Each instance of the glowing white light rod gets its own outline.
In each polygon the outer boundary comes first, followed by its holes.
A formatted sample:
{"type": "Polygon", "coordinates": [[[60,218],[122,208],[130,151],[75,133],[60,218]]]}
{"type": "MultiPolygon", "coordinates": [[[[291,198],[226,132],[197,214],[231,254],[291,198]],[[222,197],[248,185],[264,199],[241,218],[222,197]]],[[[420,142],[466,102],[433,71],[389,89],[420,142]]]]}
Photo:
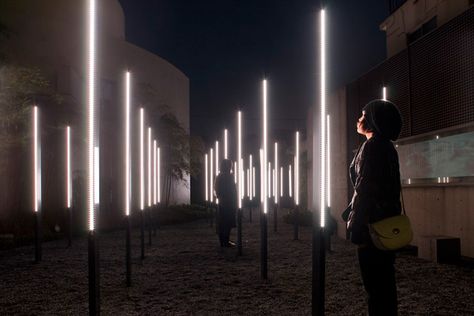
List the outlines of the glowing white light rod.
{"type": "Polygon", "coordinates": [[[148,175],[148,207],[151,207],[152,205],[152,174],[151,169],[152,171],[151,165],[152,161],[151,160],[151,155],[152,145],[151,147],[152,142],[151,140],[152,136],[152,132],[151,127],[148,127],[148,175]]]}
{"type": "Polygon", "coordinates": [[[145,199],[145,195],[144,164],[144,110],[142,107],[140,110],[140,209],[144,211],[145,199]]]}
{"type": "Polygon", "coordinates": [[[253,158],[251,154],[249,156],[249,174],[250,178],[249,183],[249,197],[251,201],[253,197],[253,158]]]}
{"type": "Polygon", "coordinates": [[[219,142],[217,141],[215,142],[215,146],[216,162],[215,160],[216,164],[215,169],[216,173],[216,177],[219,173],[219,142]]]}
{"type": "Polygon", "coordinates": [[[241,144],[242,138],[241,140],[242,132],[241,127],[242,119],[242,115],[241,111],[238,111],[238,154],[237,152],[238,158],[238,169],[239,173],[238,190],[238,194],[239,198],[238,205],[239,208],[242,208],[242,199],[243,195],[242,188],[243,183],[242,182],[242,174],[243,170],[242,161],[242,142],[241,144]]]}
{"type": "Polygon", "coordinates": [[[280,197],[283,197],[283,172],[284,170],[282,166],[280,169],[280,197]]]}
{"type": "Polygon", "coordinates": [[[156,205],[157,203],[157,143],[156,138],[153,142],[153,205],[156,205]]]}
{"type": "Polygon", "coordinates": [[[260,164],[260,201],[263,205],[265,199],[265,195],[264,186],[265,178],[264,173],[265,165],[263,161],[263,150],[261,149],[259,150],[260,164]]]}
{"type": "Polygon", "coordinates": [[[299,205],[299,131],[297,131],[296,134],[296,141],[295,160],[295,201],[296,205],[299,205]]]}
{"type": "Polygon", "coordinates": [[[161,201],[161,184],[160,180],[161,174],[161,164],[160,151],[160,147],[158,147],[157,150],[157,202],[160,203],[161,201]]]}
{"type": "Polygon", "coordinates": [[[125,114],[126,119],[125,126],[125,132],[126,136],[125,147],[125,200],[125,212],[126,216],[130,216],[131,198],[131,155],[130,146],[131,148],[130,132],[131,128],[130,123],[130,111],[131,91],[131,87],[130,82],[131,78],[130,72],[126,72],[126,91],[125,114]]]}
{"type": "Polygon", "coordinates": [[[237,172],[238,174],[237,169],[237,161],[234,161],[234,181],[237,185],[237,172]]]}
{"type": "Polygon", "coordinates": [[[385,86],[383,86],[382,91],[382,100],[386,101],[387,99],[387,90],[385,86]]]}
{"type": "Polygon", "coordinates": [[[228,141],[227,143],[228,136],[228,132],[226,128],[224,131],[224,159],[228,159],[228,141]]]}
{"type": "Polygon", "coordinates": [[[268,167],[267,176],[268,174],[267,183],[267,188],[268,198],[271,198],[272,191],[272,187],[271,176],[272,175],[271,162],[268,162],[268,167]]]}
{"type": "Polygon", "coordinates": [[[321,137],[320,141],[321,147],[321,163],[320,165],[321,173],[320,186],[321,184],[320,201],[320,226],[323,227],[325,226],[325,219],[326,197],[326,186],[327,182],[326,177],[326,128],[325,124],[326,120],[326,54],[325,50],[326,44],[326,32],[325,11],[321,9],[320,26],[320,37],[321,41],[320,46],[320,76],[321,103],[320,108],[321,132],[320,130],[321,137]]]}
{"type": "Polygon", "coordinates": [[[289,166],[289,197],[292,197],[292,172],[291,163],[289,166]]]}
{"type": "Polygon", "coordinates": [[[34,173],[33,177],[34,185],[33,184],[34,190],[34,212],[36,213],[40,210],[41,196],[41,174],[39,144],[39,114],[38,107],[34,105],[33,112],[33,135],[34,138],[33,143],[33,151],[34,151],[33,155],[34,173]]]}
{"type": "Polygon", "coordinates": [[[213,167],[213,150],[211,147],[210,152],[210,201],[213,202],[214,198],[214,187],[213,189],[214,184],[213,167]]]}
{"type": "Polygon", "coordinates": [[[278,202],[278,144],[279,143],[275,142],[274,147],[274,159],[275,163],[274,170],[274,201],[276,205],[278,202]]]}
{"type": "Polygon", "coordinates": [[[331,179],[330,174],[331,176],[330,170],[331,172],[330,166],[330,162],[331,160],[330,155],[331,151],[330,134],[330,115],[327,115],[327,206],[330,207],[331,205],[330,201],[331,193],[330,189],[331,187],[331,179]]]}
{"type": "Polygon", "coordinates": [[[95,229],[95,216],[94,185],[95,181],[94,174],[94,157],[95,135],[95,105],[96,73],[96,4],[96,0],[90,0],[89,3],[88,19],[89,24],[88,35],[89,35],[88,42],[88,202],[89,224],[89,230],[92,231],[95,229]]]}
{"type": "Polygon", "coordinates": [[[256,194],[255,183],[255,167],[252,167],[252,199],[255,198],[256,194]]]}
{"type": "Polygon", "coordinates": [[[205,200],[206,202],[209,200],[209,196],[208,189],[209,191],[208,182],[208,154],[205,154],[205,200]]]}
{"type": "Polygon", "coordinates": [[[67,209],[71,208],[72,204],[72,186],[71,165],[71,131],[70,126],[67,126],[66,131],[66,178],[67,186],[66,184],[67,191],[66,189],[67,195],[67,209]]]}
{"type": "Polygon", "coordinates": [[[276,188],[275,178],[276,180],[275,173],[275,169],[273,169],[271,170],[272,174],[272,194],[274,198],[276,194],[275,186],[276,188]]]}
{"type": "Polygon", "coordinates": [[[100,203],[100,179],[99,174],[100,176],[100,169],[99,148],[97,145],[94,149],[94,182],[95,180],[94,187],[94,202],[96,205],[100,203]]]}
{"type": "MultiPolygon", "coordinates": [[[[263,164],[264,168],[262,168],[263,170],[263,179],[266,179],[267,151],[267,81],[263,79],[263,164]]],[[[266,214],[268,210],[268,202],[266,198],[264,198],[263,204],[263,210],[264,214],[266,214]]],[[[263,196],[267,196],[267,191],[268,187],[267,186],[266,181],[262,181],[264,189],[263,196]]]]}
{"type": "Polygon", "coordinates": [[[243,159],[241,159],[240,162],[240,167],[241,165],[240,172],[240,183],[241,201],[244,197],[245,192],[245,178],[244,180],[245,175],[243,167],[244,165],[243,159]]]}
{"type": "Polygon", "coordinates": [[[246,178],[247,182],[247,196],[250,200],[251,196],[250,191],[250,168],[247,168],[247,180],[246,178]]]}

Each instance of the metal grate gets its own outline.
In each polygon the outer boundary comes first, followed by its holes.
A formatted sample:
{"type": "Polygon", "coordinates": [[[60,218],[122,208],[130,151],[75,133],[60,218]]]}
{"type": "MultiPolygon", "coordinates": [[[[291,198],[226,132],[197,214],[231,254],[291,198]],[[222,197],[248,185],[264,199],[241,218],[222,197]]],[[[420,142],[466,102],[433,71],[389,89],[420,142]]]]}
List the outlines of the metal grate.
{"type": "Polygon", "coordinates": [[[412,135],[419,134],[474,121],[474,8],[467,11],[428,36],[421,39],[409,47],[411,60],[412,117],[413,123],[412,135]]]}
{"type": "MultiPolygon", "coordinates": [[[[472,122],[474,121],[474,7],[470,9],[411,45],[407,49],[387,60],[347,86],[347,117],[349,126],[353,121],[355,113],[359,114],[361,107],[372,99],[380,98],[382,86],[386,84],[388,91],[388,99],[394,102],[400,109],[404,122],[400,137],[407,137],[472,122]]],[[[358,140],[349,137],[348,148],[350,150],[357,146],[358,140]]]]}

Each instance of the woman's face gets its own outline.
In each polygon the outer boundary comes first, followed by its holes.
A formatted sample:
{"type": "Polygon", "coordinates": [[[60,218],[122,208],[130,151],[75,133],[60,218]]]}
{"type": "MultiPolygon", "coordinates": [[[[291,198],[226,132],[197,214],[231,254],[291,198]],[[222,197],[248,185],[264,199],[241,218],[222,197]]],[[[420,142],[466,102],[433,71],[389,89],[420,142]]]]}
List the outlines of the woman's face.
{"type": "Polygon", "coordinates": [[[368,131],[366,127],[365,116],[365,111],[363,111],[362,114],[362,116],[358,119],[357,124],[357,133],[361,134],[362,135],[366,135],[368,131]]]}

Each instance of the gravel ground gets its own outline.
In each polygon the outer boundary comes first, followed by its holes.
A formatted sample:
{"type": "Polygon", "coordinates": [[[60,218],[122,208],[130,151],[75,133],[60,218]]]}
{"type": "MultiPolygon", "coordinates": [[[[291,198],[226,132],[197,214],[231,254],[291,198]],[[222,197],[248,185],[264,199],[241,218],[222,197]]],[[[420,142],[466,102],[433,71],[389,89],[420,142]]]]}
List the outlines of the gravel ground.
{"type": "MultiPolygon", "coordinates": [[[[222,250],[218,245],[216,235],[207,222],[201,221],[179,225],[161,227],[153,240],[153,246],[146,246],[146,259],[140,261],[139,230],[134,230],[132,235],[133,285],[129,289],[125,285],[124,276],[125,234],[123,230],[100,235],[101,311],[105,315],[311,315],[311,230],[307,227],[300,228],[300,241],[292,241],[292,226],[280,222],[277,234],[273,230],[273,225],[270,219],[268,229],[268,281],[260,280],[259,247],[259,225],[254,216],[253,224],[244,219],[244,255],[237,258],[235,249],[230,248],[222,250]]],[[[0,252],[0,315],[85,315],[88,311],[87,244],[85,239],[75,239],[72,248],[66,248],[64,240],[43,243],[43,261],[38,264],[31,263],[34,253],[32,246],[0,252]]],[[[399,254],[396,262],[400,315],[474,315],[474,270],[472,266],[440,265],[419,259],[409,254],[399,254]]],[[[333,252],[327,255],[326,272],[326,315],[365,315],[364,293],[358,270],[354,246],[344,240],[333,238],[333,252]]]]}

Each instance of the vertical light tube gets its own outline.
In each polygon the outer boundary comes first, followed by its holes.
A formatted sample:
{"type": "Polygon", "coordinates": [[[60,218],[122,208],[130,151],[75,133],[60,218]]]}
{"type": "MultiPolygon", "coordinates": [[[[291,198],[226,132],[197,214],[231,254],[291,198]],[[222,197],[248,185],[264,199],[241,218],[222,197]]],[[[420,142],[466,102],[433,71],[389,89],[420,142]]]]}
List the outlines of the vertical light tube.
{"type": "Polygon", "coordinates": [[[263,159],[263,149],[260,149],[259,151],[260,163],[260,201],[263,205],[265,198],[265,192],[264,188],[265,184],[265,177],[264,173],[265,165],[263,159]]]}
{"type": "Polygon", "coordinates": [[[94,155],[95,133],[95,103],[96,59],[96,0],[89,0],[89,23],[88,36],[89,34],[88,43],[88,202],[89,224],[89,230],[92,231],[95,229],[95,215],[94,192],[94,185],[95,181],[94,174],[94,155]]]}
{"type": "Polygon", "coordinates": [[[250,168],[247,168],[246,178],[247,186],[247,196],[250,200],[251,199],[251,195],[250,180],[250,168]]]}
{"type": "Polygon", "coordinates": [[[237,185],[237,176],[238,172],[237,167],[237,161],[234,161],[234,181],[237,185]]]}
{"type": "Polygon", "coordinates": [[[278,144],[279,143],[275,142],[274,147],[274,159],[275,163],[274,170],[274,188],[275,186],[274,193],[274,201],[276,205],[278,202],[278,160],[278,144]]]}
{"type": "Polygon", "coordinates": [[[251,201],[253,197],[253,158],[251,154],[249,156],[249,166],[250,186],[250,190],[249,195],[251,201]]]}
{"type": "Polygon", "coordinates": [[[272,196],[275,197],[276,193],[276,185],[275,178],[276,180],[275,173],[275,168],[274,168],[271,170],[272,174],[272,196]]]}
{"type": "MultiPolygon", "coordinates": [[[[266,172],[267,158],[267,81],[263,79],[263,169],[263,179],[267,178],[266,172]]],[[[264,214],[266,214],[268,210],[268,202],[266,198],[264,198],[263,204],[263,210],[264,214]]],[[[266,197],[267,195],[267,185],[266,181],[262,181],[263,183],[263,187],[264,195],[262,196],[266,197]]]]}
{"type": "Polygon", "coordinates": [[[238,111],[238,163],[238,170],[239,174],[238,189],[238,194],[239,198],[238,205],[239,208],[242,208],[242,195],[243,197],[242,190],[242,174],[243,170],[242,161],[242,145],[241,141],[242,141],[241,137],[242,129],[241,131],[242,125],[241,127],[242,122],[241,111],[238,111]]]}
{"type": "Polygon", "coordinates": [[[214,198],[214,184],[213,167],[213,157],[214,153],[213,152],[213,148],[211,148],[210,151],[210,201],[213,202],[214,198]]]}
{"type": "Polygon", "coordinates": [[[151,170],[152,170],[151,166],[152,162],[151,155],[152,145],[152,139],[151,141],[152,136],[152,132],[151,127],[148,127],[148,175],[147,180],[148,178],[148,207],[152,207],[152,174],[151,170]]]}
{"type": "Polygon", "coordinates": [[[71,137],[70,126],[67,126],[66,131],[66,178],[67,186],[66,184],[67,191],[66,189],[67,195],[67,209],[71,208],[72,204],[72,186],[71,165],[71,137]]]}
{"type": "Polygon", "coordinates": [[[289,168],[289,197],[292,197],[292,168],[290,163],[289,168]]]}
{"type": "Polygon", "coordinates": [[[252,199],[255,198],[256,194],[255,183],[255,167],[252,167],[252,199]]]}
{"type": "Polygon", "coordinates": [[[100,203],[100,170],[99,147],[95,145],[94,150],[94,198],[94,202],[96,205],[100,203]]]}
{"type": "Polygon", "coordinates": [[[299,131],[297,131],[296,134],[296,141],[295,160],[295,186],[295,201],[296,205],[299,205],[299,197],[300,193],[299,182],[299,131]]]}
{"type": "Polygon", "coordinates": [[[331,176],[331,172],[330,163],[331,159],[330,156],[331,152],[330,133],[330,115],[327,115],[327,207],[331,207],[331,176]]]}
{"type": "Polygon", "coordinates": [[[283,197],[283,172],[284,170],[282,166],[280,169],[280,197],[283,197]]]}
{"type": "Polygon", "coordinates": [[[219,143],[217,140],[215,144],[216,158],[216,177],[219,173],[219,143]]]}
{"type": "Polygon", "coordinates": [[[40,192],[41,177],[40,170],[39,144],[39,116],[38,107],[34,105],[33,112],[33,126],[34,124],[33,131],[33,165],[34,173],[33,177],[34,199],[34,211],[35,213],[39,211],[41,195],[40,192]]]}
{"type": "Polygon", "coordinates": [[[205,201],[207,202],[209,200],[209,196],[208,177],[208,154],[205,154],[205,201]]]}
{"type": "Polygon", "coordinates": [[[154,140],[153,141],[153,205],[156,205],[157,203],[157,143],[156,139],[154,140]]]}
{"type": "Polygon", "coordinates": [[[320,207],[321,217],[320,223],[321,227],[324,227],[326,218],[325,210],[326,206],[326,186],[327,182],[326,177],[326,48],[326,18],[324,10],[321,10],[321,16],[320,20],[321,24],[320,28],[321,32],[320,57],[321,55],[320,65],[321,73],[320,71],[321,76],[320,80],[321,84],[321,111],[320,115],[321,121],[321,182],[320,207]]]}
{"type": "Polygon", "coordinates": [[[125,146],[125,212],[126,216],[130,216],[131,198],[131,153],[130,149],[131,145],[130,136],[130,107],[131,95],[130,72],[126,71],[126,87],[125,118],[126,118],[125,125],[125,139],[126,137],[125,146]]]}
{"type": "MultiPolygon", "coordinates": [[[[215,143],[215,175],[216,179],[219,174],[219,143],[217,140],[215,143]]],[[[216,196],[216,204],[219,204],[219,200],[216,196]]]]}
{"type": "Polygon", "coordinates": [[[267,179],[267,183],[266,187],[267,187],[268,198],[271,198],[272,191],[272,187],[271,176],[272,175],[271,162],[268,162],[267,179]]]}
{"type": "Polygon", "coordinates": [[[142,107],[140,110],[140,210],[144,210],[145,202],[145,195],[144,164],[144,110],[142,107]]]}
{"type": "Polygon", "coordinates": [[[387,90],[385,86],[383,86],[382,91],[382,100],[386,101],[387,99],[387,90]]]}
{"type": "Polygon", "coordinates": [[[326,43],[326,30],[325,11],[321,9],[320,22],[320,37],[321,41],[320,46],[320,79],[321,101],[320,110],[321,132],[320,130],[321,138],[320,142],[321,144],[321,162],[320,166],[321,170],[321,178],[320,183],[321,187],[320,198],[320,226],[325,227],[326,190],[326,182],[327,184],[326,175],[326,129],[325,125],[326,119],[326,53],[325,49],[326,43]]]}
{"type": "Polygon", "coordinates": [[[161,201],[161,177],[161,164],[160,151],[160,147],[158,147],[157,150],[157,202],[160,203],[161,201]]]}
{"type": "Polygon", "coordinates": [[[228,132],[226,128],[224,131],[224,159],[228,159],[228,141],[227,143],[228,136],[228,132]]]}
{"type": "Polygon", "coordinates": [[[240,189],[241,195],[240,199],[242,200],[244,198],[245,184],[244,175],[245,177],[243,166],[244,166],[243,159],[241,159],[240,162],[240,173],[239,171],[240,177],[240,182],[239,180],[240,185],[240,189]]]}

